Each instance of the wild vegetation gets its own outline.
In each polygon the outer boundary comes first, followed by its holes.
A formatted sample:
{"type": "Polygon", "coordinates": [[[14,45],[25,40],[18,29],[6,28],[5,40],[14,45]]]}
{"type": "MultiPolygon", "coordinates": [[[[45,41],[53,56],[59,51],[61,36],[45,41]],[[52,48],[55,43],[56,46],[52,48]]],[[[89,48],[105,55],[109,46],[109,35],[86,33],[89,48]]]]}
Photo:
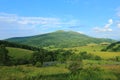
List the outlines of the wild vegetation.
{"type": "MultiPolygon", "coordinates": [[[[41,48],[29,46],[21,44],[10,42],[4,41],[0,41],[0,80],[119,80],[120,78],[120,56],[119,47],[118,49],[117,47],[117,51],[111,51],[113,50],[112,48],[113,46],[117,46],[118,47],[119,43],[114,43],[109,45],[108,43],[106,44],[105,42],[101,43],[93,43],[93,42],[83,46],[75,47],[71,46],[68,48],[60,48],[53,46],[45,47],[41,48]],[[109,46],[113,45],[110,48],[109,46]],[[109,50],[107,50],[108,48],[109,47],[109,50]]],[[[60,31],[56,33],[64,33],[60,31]]],[[[69,34],[73,34],[73,33],[73,32],[69,32],[69,34]]],[[[78,34],[78,33],[74,33],[74,34],[79,35],[78,34]]],[[[52,33],[51,33],[52,35],[54,34],[52,33]]],[[[26,39],[25,37],[24,41],[26,39]]]]}
{"type": "Polygon", "coordinates": [[[118,42],[116,42],[111,44],[105,48],[101,50],[103,51],[116,52],[120,52],[120,41],[118,42]]]}

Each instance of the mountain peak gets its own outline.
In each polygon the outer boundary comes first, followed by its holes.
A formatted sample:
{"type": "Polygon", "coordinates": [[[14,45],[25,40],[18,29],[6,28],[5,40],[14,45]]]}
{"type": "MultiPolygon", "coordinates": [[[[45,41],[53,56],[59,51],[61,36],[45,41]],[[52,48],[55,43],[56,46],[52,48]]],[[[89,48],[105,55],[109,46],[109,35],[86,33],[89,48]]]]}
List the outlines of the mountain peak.
{"type": "Polygon", "coordinates": [[[54,31],[57,32],[66,32],[63,30],[56,30],[58,31],[54,31]]]}
{"type": "Polygon", "coordinates": [[[52,33],[66,33],[77,34],[81,34],[81,33],[70,30],[69,31],[59,30],[52,33]]]}

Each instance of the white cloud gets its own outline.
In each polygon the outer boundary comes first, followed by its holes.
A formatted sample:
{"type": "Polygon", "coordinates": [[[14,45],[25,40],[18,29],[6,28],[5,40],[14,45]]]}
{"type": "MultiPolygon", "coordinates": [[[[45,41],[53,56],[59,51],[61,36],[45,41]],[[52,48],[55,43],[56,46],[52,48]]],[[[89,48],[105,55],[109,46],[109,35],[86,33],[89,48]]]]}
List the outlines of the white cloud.
{"type": "Polygon", "coordinates": [[[48,28],[53,27],[58,27],[59,25],[59,27],[64,25],[67,26],[74,26],[78,25],[79,21],[78,23],[78,20],[73,19],[69,20],[65,19],[67,20],[60,19],[62,18],[47,17],[26,17],[20,16],[13,14],[4,13],[0,13],[0,23],[12,24],[13,26],[15,23],[15,26],[19,26],[18,25],[22,27],[23,26],[24,27],[25,26],[29,26],[30,29],[30,26],[34,26],[34,27],[38,26],[43,28],[43,26],[46,27],[50,27],[48,28]]]}
{"type": "Polygon", "coordinates": [[[15,22],[19,24],[28,25],[29,24],[33,25],[40,24],[42,25],[47,24],[60,24],[59,21],[59,19],[57,18],[53,18],[39,17],[25,17],[14,15],[10,14],[12,15],[8,14],[4,13],[6,14],[0,13],[0,21],[2,21],[10,23],[15,22]]]}
{"type": "Polygon", "coordinates": [[[111,19],[109,19],[107,24],[102,28],[96,27],[95,26],[94,31],[99,32],[109,32],[114,31],[110,28],[113,23],[113,20],[111,19]]]}
{"type": "Polygon", "coordinates": [[[117,27],[120,28],[120,23],[119,24],[118,22],[117,27]]]}
{"type": "Polygon", "coordinates": [[[21,36],[26,36],[38,34],[52,31],[62,29],[68,28],[70,26],[78,26],[79,24],[79,20],[78,20],[71,18],[72,19],[64,18],[48,17],[38,17],[40,16],[36,17],[32,16],[28,17],[24,16],[19,16],[15,14],[12,14],[0,12],[0,39],[3,38],[16,36],[20,37],[21,36]],[[2,36],[3,35],[5,36],[2,36]]]}

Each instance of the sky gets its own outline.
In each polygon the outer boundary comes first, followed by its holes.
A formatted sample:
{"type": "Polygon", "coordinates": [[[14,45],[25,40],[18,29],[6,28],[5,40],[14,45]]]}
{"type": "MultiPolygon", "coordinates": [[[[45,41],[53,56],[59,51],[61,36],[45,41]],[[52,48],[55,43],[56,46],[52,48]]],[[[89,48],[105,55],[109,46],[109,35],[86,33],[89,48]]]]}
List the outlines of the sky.
{"type": "Polygon", "coordinates": [[[109,38],[117,40],[120,40],[120,0],[0,0],[0,39],[4,39],[14,37],[18,37],[31,36],[36,35],[43,34],[59,30],[72,31],[70,30],[74,31],[94,37],[101,38],[109,38]]]}

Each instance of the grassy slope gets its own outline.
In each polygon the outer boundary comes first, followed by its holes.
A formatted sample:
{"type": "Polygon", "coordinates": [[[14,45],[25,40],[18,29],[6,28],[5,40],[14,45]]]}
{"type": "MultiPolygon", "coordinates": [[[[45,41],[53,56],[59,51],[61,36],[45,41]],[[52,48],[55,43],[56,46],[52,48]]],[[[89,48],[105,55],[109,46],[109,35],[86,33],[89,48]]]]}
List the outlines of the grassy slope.
{"type": "Polygon", "coordinates": [[[120,52],[103,52],[100,50],[106,47],[107,46],[99,45],[96,45],[92,46],[87,46],[79,47],[71,48],[67,48],[65,49],[70,49],[74,50],[75,53],[78,53],[83,51],[87,51],[89,53],[100,56],[101,57],[104,59],[107,59],[112,58],[116,56],[120,56],[120,52]]]}
{"type": "Polygon", "coordinates": [[[29,37],[13,38],[7,39],[7,40],[12,42],[16,42],[29,45],[39,47],[45,47],[52,46],[65,48],[63,47],[70,47],[81,46],[85,45],[89,43],[95,43],[110,42],[114,42],[114,41],[110,39],[106,39],[94,38],[86,35],[71,31],[55,31],[57,32],[48,33],[46,34],[33,36],[29,37]]]}
{"type": "Polygon", "coordinates": [[[114,52],[120,52],[120,41],[113,43],[109,45],[105,48],[104,49],[105,51],[114,52]]]}
{"type": "MultiPolygon", "coordinates": [[[[39,68],[31,66],[16,66],[8,67],[4,66],[2,67],[1,65],[0,70],[0,80],[16,80],[14,79],[23,80],[34,80],[34,78],[38,80],[67,80],[69,74],[69,70],[62,66],[58,66],[57,68],[57,66],[45,67],[39,68]]],[[[106,59],[113,57],[117,55],[119,55],[120,57],[120,53],[106,52],[101,52],[100,50],[106,46],[96,45],[94,46],[87,46],[71,48],[67,48],[67,49],[71,49],[75,51],[77,52],[75,53],[82,51],[86,51],[90,53],[94,53],[93,54],[101,56],[106,59]]],[[[112,71],[119,76],[120,65],[115,65],[114,66],[115,62],[108,61],[102,60],[103,61],[88,60],[84,60],[83,63],[85,64],[85,68],[86,67],[92,64],[93,66],[98,65],[102,68],[104,68],[106,70],[112,71]]],[[[7,49],[9,50],[11,56],[15,57],[16,58],[23,58],[27,57],[29,58],[32,52],[33,51],[23,49],[15,48],[8,47],[7,49]]]]}
{"type": "Polygon", "coordinates": [[[28,50],[24,49],[16,48],[11,47],[7,47],[8,51],[9,51],[9,55],[14,58],[19,59],[24,58],[29,59],[33,51],[28,50]]]}
{"type": "MultiPolygon", "coordinates": [[[[89,53],[100,56],[101,57],[104,59],[114,58],[116,56],[120,56],[120,52],[102,52],[101,49],[102,49],[107,46],[99,45],[96,45],[92,46],[85,46],[81,47],[69,48],[63,48],[68,50],[71,49],[76,53],[82,52],[83,51],[87,51],[89,53]]],[[[8,51],[9,49],[10,56],[14,57],[15,58],[28,58],[26,59],[30,58],[31,55],[33,51],[28,50],[24,49],[17,48],[7,47],[8,51]]]]}

